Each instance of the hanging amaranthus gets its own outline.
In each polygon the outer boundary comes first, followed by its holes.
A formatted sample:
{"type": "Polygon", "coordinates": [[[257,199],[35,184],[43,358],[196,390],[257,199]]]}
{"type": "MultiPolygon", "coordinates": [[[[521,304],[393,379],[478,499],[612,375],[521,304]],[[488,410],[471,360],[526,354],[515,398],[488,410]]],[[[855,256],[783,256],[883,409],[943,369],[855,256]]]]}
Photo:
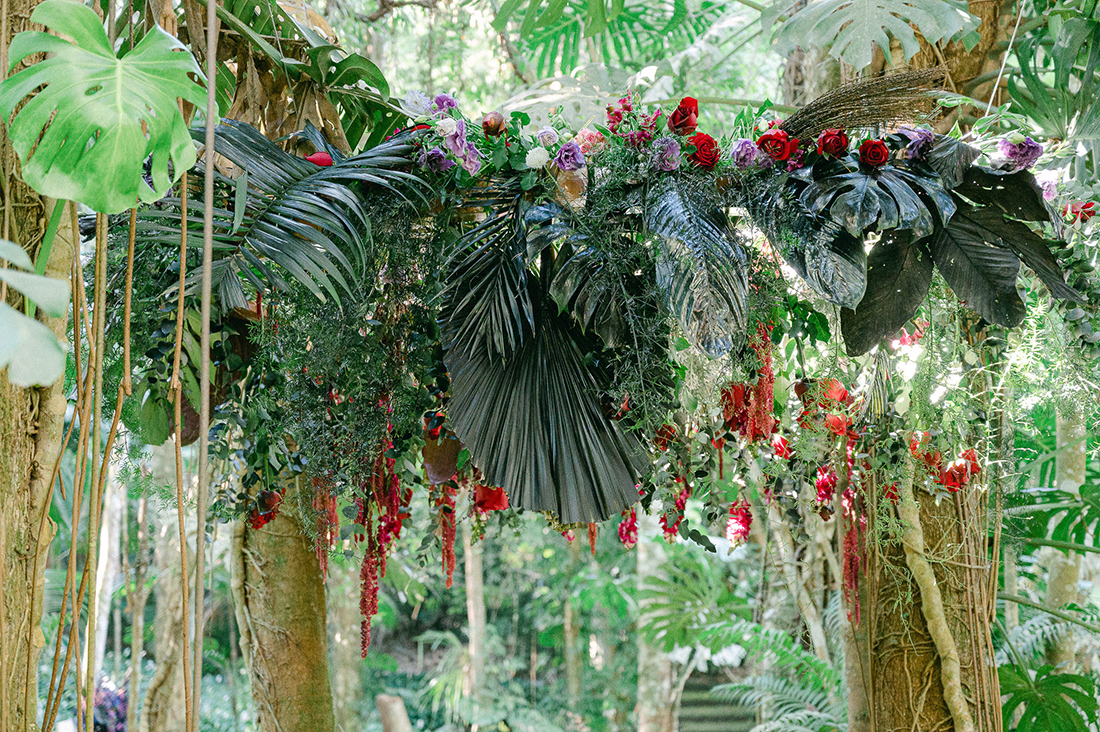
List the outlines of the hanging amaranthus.
{"type": "Polygon", "coordinates": [[[456,557],[454,549],[457,522],[456,511],[456,497],[458,492],[457,487],[445,483],[432,487],[432,501],[437,511],[438,533],[442,543],[442,567],[446,577],[446,587],[451,588],[453,584],[453,576],[456,564],[456,557]]]}
{"type": "Polygon", "coordinates": [[[770,327],[762,322],[757,325],[756,333],[749,339],[749,344],[755,353],[760,364],[755,382],[749,383],[731,383],[722,390],[721,403],[726,428],[732,431],[736,430],[743,439],[751,443],[766,438],[773,433],[776,422],[774,415],[774,389],[775,377],[772,366],[770,327]]]}
{"type": "Polygon", "coordinates": [[[339,520],[336,496],[330,485],[319,477],[312,480],[314,488],[313,507],[316,513],[317,521],[317,532],[315,540],[315,551],[322,574],[327,580],[328,566],[328,555],[339,535],[339,520]]]}

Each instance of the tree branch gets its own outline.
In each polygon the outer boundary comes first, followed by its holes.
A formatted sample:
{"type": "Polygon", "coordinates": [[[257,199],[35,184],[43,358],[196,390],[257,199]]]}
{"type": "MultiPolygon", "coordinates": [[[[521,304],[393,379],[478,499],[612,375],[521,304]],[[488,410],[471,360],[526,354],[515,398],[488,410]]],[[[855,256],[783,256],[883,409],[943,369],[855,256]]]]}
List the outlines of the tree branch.
{"type": "Polygon", "coordinates": [[[403,7],[412,6],[422,7],[428,9],[435,9],[438,0],[379,0],[379,8],[375,11],[369,14],[359,13],[354,13],[356,20],[366,23],[374,23],[380,20],[392,11],[403,7]]]}

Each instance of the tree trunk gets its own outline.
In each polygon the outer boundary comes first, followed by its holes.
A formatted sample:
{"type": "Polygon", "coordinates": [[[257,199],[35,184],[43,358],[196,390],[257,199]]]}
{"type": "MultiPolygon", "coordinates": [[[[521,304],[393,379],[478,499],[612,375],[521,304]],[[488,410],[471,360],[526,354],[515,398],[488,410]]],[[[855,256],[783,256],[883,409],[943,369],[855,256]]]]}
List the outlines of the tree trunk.
{"type": "Polygon", "coordinates": [[[112,603],[118,584],[121,567],[120,544],[122,503],[125,498],[125,487],[118,484],[113,466],[111,466],[104,488],[103,507],[103,518],[100,526],[98,566],[94,599],[97,605],[95,634],[96,640],[93,678],[99,681],[104,675],[104,663],[112,603]]]}
{"type": "Polygon", "coordinates": [[[128,596],[128,607],[131,617],[131,651],[129,676],[127,682],[127,697],[128,701],[126,729],[132,732],[137,732],[139,728],[139,703],[142,675],[142,663],[144,659],[145,610],[148,594],[145,583],[148,566],[149,538],[148,513],[148,497],[142,496],[138,503],[137,518],[137,545],[136,558],[133,568],[133,579],[128,596]]]}
{"type": "MultiPolygon", "coordinates": [[[[1087,436],[1083,417],[1078,413],[1065,414],[1060,410],[1056,415],[1056,439],[1055,482],[1058,489],[1077,495],[1086,479],[1086,448],[1087,436]]],[[[1048,574],[1045,604],[1052,609],[1058,609],[1067,604],[1079,602],[1078,583],[1080,575],[1081,555],[1077,552],[1064,553],[1059,550],[1051,549],[1044,552],[1048,574]]],[[[1055,638],[1047,653],[1047,662],[1055,666],[1063,666],[1063,670],[1068,673],[1074,672],[1076,644],[1076,634],[1072,629],[1055,638]]]]}
{"type": "MultiPolygon", "coordinates": [[[[35,723],[37,704],[37,663],[45,638],[41,628],[43,586],[47,552],[55,529],[45,514],[52,494],[52,470],[59,452],[66,406],[62,378],[49,387],[24,389],[9,383],[5,369],[0,370],[0,729],[18,731],[30,729],[35,723]]],[[[3,185],[0,195],[0,235],[21,245],[36,262],[54,201],[40,197],[19,179],[18,164],[7,136],[6,125],[0,125],[0,160],[3,185]]],[[[66,280],[70,277],[77,245],[69,216],[63,216],[45,267],[45,275],[66,280]]],[[[1,43],[6,51],[14,34],[32,28],[28,18],[39,0],[6,0],[1,43]]],[[[47,318],[39,311],[37,316],[61,341],[66,341],[67,318],[47,318]]],[[[14,288],[4,289],[5,303],[22,310],[22,298],[14,288]]],[[[17,71],[37,58],[22,61],[17,71]]],[[[0,78],[7,75],[7,68],[0,70],[0,78]]]]}
{"type": "Polygon", "coordinates": [[[487,615],[484,594],[484,579],[481,543],[473,544],[470,521],[462,521],[465,569],[465,586],[468,624],[468,666],[465,692],[477,699],[483,690],[485,662],[486,620],[487,615]]]}
{"type": "Polygon", "coordinates": [[[333,732],[335,727],[333,700],[329,677],[324,584],[312,542],[303,532],[302,506],[310,506],[310,501],[298,495],[300,488],[296,482],[288,482],[284,499],[276,517],[261,529],[254,530],[239,521],[234,534],[235,567],[240,580],[233,579],[242,651],[249,665],[258,732],[333,732]]]}
{"type": "MultiPolygon", "coordinates": [[[[156,611],[154,622],[154,655],[156,662],[156,670],[147,688],[143,702],[140,723],[140,732],[175,732],[184,728],[185,722],[184,680],[181,655],[183,651],[183,610],[185,599],[182,593],[180,553],[178,523],[174,502],[162,504],[153,514],[153,568],[156,611]]],[[[159,487],[175,486],[175,445],[170,439],[162,445],[151,448],[150,469],[153,485],[159,487]]],[[[189,567],[192,556],[188,552],[189,567]]]]}
{"type": "Polygon", "coordinates": [[[327,604],[329,625],[329,638],[332,674],[332,687],[337,730],[352,732],[362,727],[359,710],[362,693],[360,674],[361,661],[359,632],[361,617],[359,606],[359,568],[353,563],[332,558],[329,565],[327,604]]]}
{"type": "MultiPolygon", "coordinates": [[[[671,662],[667,654],[660,649],[647,643],[638,632],[638,682],[636,711],[638,732],[672,732],[673,726],[672,694],[673,690],[671,662]]],[[[656,517],[643,514],[639,516],[639,541],[637,545],[637,586],[639,590],[648,586],[649,578],[658,576],[665,571],[666,554],[660,541],[661,531],[656,517]]],[[[651,601],[639,600],[639,628],[648,622],[646,610],[651,601]]]]}
{"type": "MultiPolygon", "coordinates": [[[[574,605],[571,585],[567,590],[564,605],[564,655],[566,671],[567,699],[570,709],[577,711],[581,690],[581,660],[578,647],[579,625],[574,605]]],[[[580,546],[579,541],[575,539],[570,545],[570,555],[571,559],[569,577],[576,576],[577,567],[580,561],[580,546]]]]}

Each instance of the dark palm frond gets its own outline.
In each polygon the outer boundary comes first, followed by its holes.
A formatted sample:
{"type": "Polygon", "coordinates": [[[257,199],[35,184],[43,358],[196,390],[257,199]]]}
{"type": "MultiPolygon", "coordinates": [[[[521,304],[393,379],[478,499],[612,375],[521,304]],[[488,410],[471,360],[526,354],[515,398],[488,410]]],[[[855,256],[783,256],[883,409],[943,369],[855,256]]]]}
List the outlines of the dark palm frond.
{"type": "Polygon", "coordinates": [[[737,335],[745,331],[748,294],[748,263],[745,249],[723,211],[719,209],[696,210],[675,178],[667,177],[647,202],[646,221],[649,228],[661,237],[663,247],[657,270],[658,285],[665,291],[671,310],[678,320],[689,341],[712,356],[722,356],[729,352],[737,335]]]}
{"type": "MultiPolygon", "coordinates": [[[[830,219],[817,219],[815,228],[801,236],[795,235],[793,243],[782,249],[784,259],[814,291],[827,301],[842,307],[853,308],[863,299],[867,284],[867,258],[862,239],[851,234],[837,221],[830,219]]],[[[791,236],[781,236],[780,241],[791,236]]]]}
{"type": "MultiPolygon", "coordinates": [[[[349,280],[360,276],[368,255],[368,242],[363,234],[370,231],[370,219],[357,185],[367,185],[399,198],[420,188],[420,180],[406,170],[412,148],[406,143],[390,142],[349,158],[326,148],[333,156],[333,166],[321,167],[288,153],[249,126],[229,120],[216,128],[215,151],[242,171],[234,180],[217,173],[214,212],[215,286],[222,309],[248,306],[244,283],[255,289],[286,287],[279,270],[295,278],[323,301],[327,296],[339,301],[339,292],[350,288],[349,280]]],[[[178,247],[181,200],[175,196],[139,213],[138,236],[140,243],[178,247]]],[[[188,246],[202,247],[202,163],[189,176],[188,203],[188,246]]],[[[192,134],[201,139],[204,131],[198,130],[192,134]]]]}
{"type": "Polygon", "coordinates": [[[636,440],[603,414],[596,377],[586,363],[571,316],[560,313],[533,267],[552,267],[553,244],[570,235],[564,211],[547,206],[529,206],[511,183],[492,184],[480,192],[475,202],[494,207],[488,217],[463,236],[453,247],[441,320],[445,362],[451,378],[451,395],[446,416],[488,482],[505,488],[513,505],[532,510],[553,512],[565,523],[599,521],[621,511],[637,500],[636,484],[645,459],[636,440]]]}
{"type": "MultiPolygon", "coordinates": [[[[623,290],[618,269],[614,265],[607,252],[590,247],[584,247],[568,255],[565,261],[555,273],[551,285],[551,295],[561,308],[571,313],[583,331],[596,333],[607,348],[617,348],[628,345],[629,325],[624,311],[623,290]]],[[[581,238],[574,243],[582,243],[581,238]]]]}
{"type": "MultiPolygon", "coordinates": [[[[512,504],[530,510],[554,512],[564,523],[600,521],[620,512],[637,500],[636,482],[645,462],[637,442],[602,413],[596,380],[586,365],[567,316],[554,315],[544,310],[533,337],[524,342],[507,361],[496,357],[485,347],[468,350],[452,345],[444,355],[451,379],[451,399],[448,406],[448,419],[488,482],[506,488],[512,504]]],[[[446,323],[444,338],[454,345],[453,331],[459,323],[446,323]]]]}

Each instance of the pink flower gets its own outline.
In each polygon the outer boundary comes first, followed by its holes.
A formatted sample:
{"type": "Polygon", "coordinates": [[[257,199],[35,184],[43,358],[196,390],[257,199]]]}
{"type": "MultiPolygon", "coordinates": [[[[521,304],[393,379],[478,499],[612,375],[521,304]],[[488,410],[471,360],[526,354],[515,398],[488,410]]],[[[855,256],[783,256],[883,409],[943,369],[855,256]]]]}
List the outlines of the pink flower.
{"type": "Polygon", "coordinates": [[[742,498],[731,504],[727,521],[726,534],[726,539],[734,546],[740,545],[746,539],[749,534],[752,522],[752,516],[749,502],[742,498]]]}
{"type": "Polygon", "coordinates": [[[582,153],[586,155],[595,154],[601,151],[606,146],[606,139],[599,131],[592,129],[586,128],[579,131],[574,138],[579,145],[582,153]]]}
{"type": "Polygon", "coordinates": [[[636,545],[638,540],[638,527],[636,509],[632,507],[631,509],[622,511],[623,518],[618,527],[618,535],[621,542],[625,548],[629,549],[636,545]]]}

